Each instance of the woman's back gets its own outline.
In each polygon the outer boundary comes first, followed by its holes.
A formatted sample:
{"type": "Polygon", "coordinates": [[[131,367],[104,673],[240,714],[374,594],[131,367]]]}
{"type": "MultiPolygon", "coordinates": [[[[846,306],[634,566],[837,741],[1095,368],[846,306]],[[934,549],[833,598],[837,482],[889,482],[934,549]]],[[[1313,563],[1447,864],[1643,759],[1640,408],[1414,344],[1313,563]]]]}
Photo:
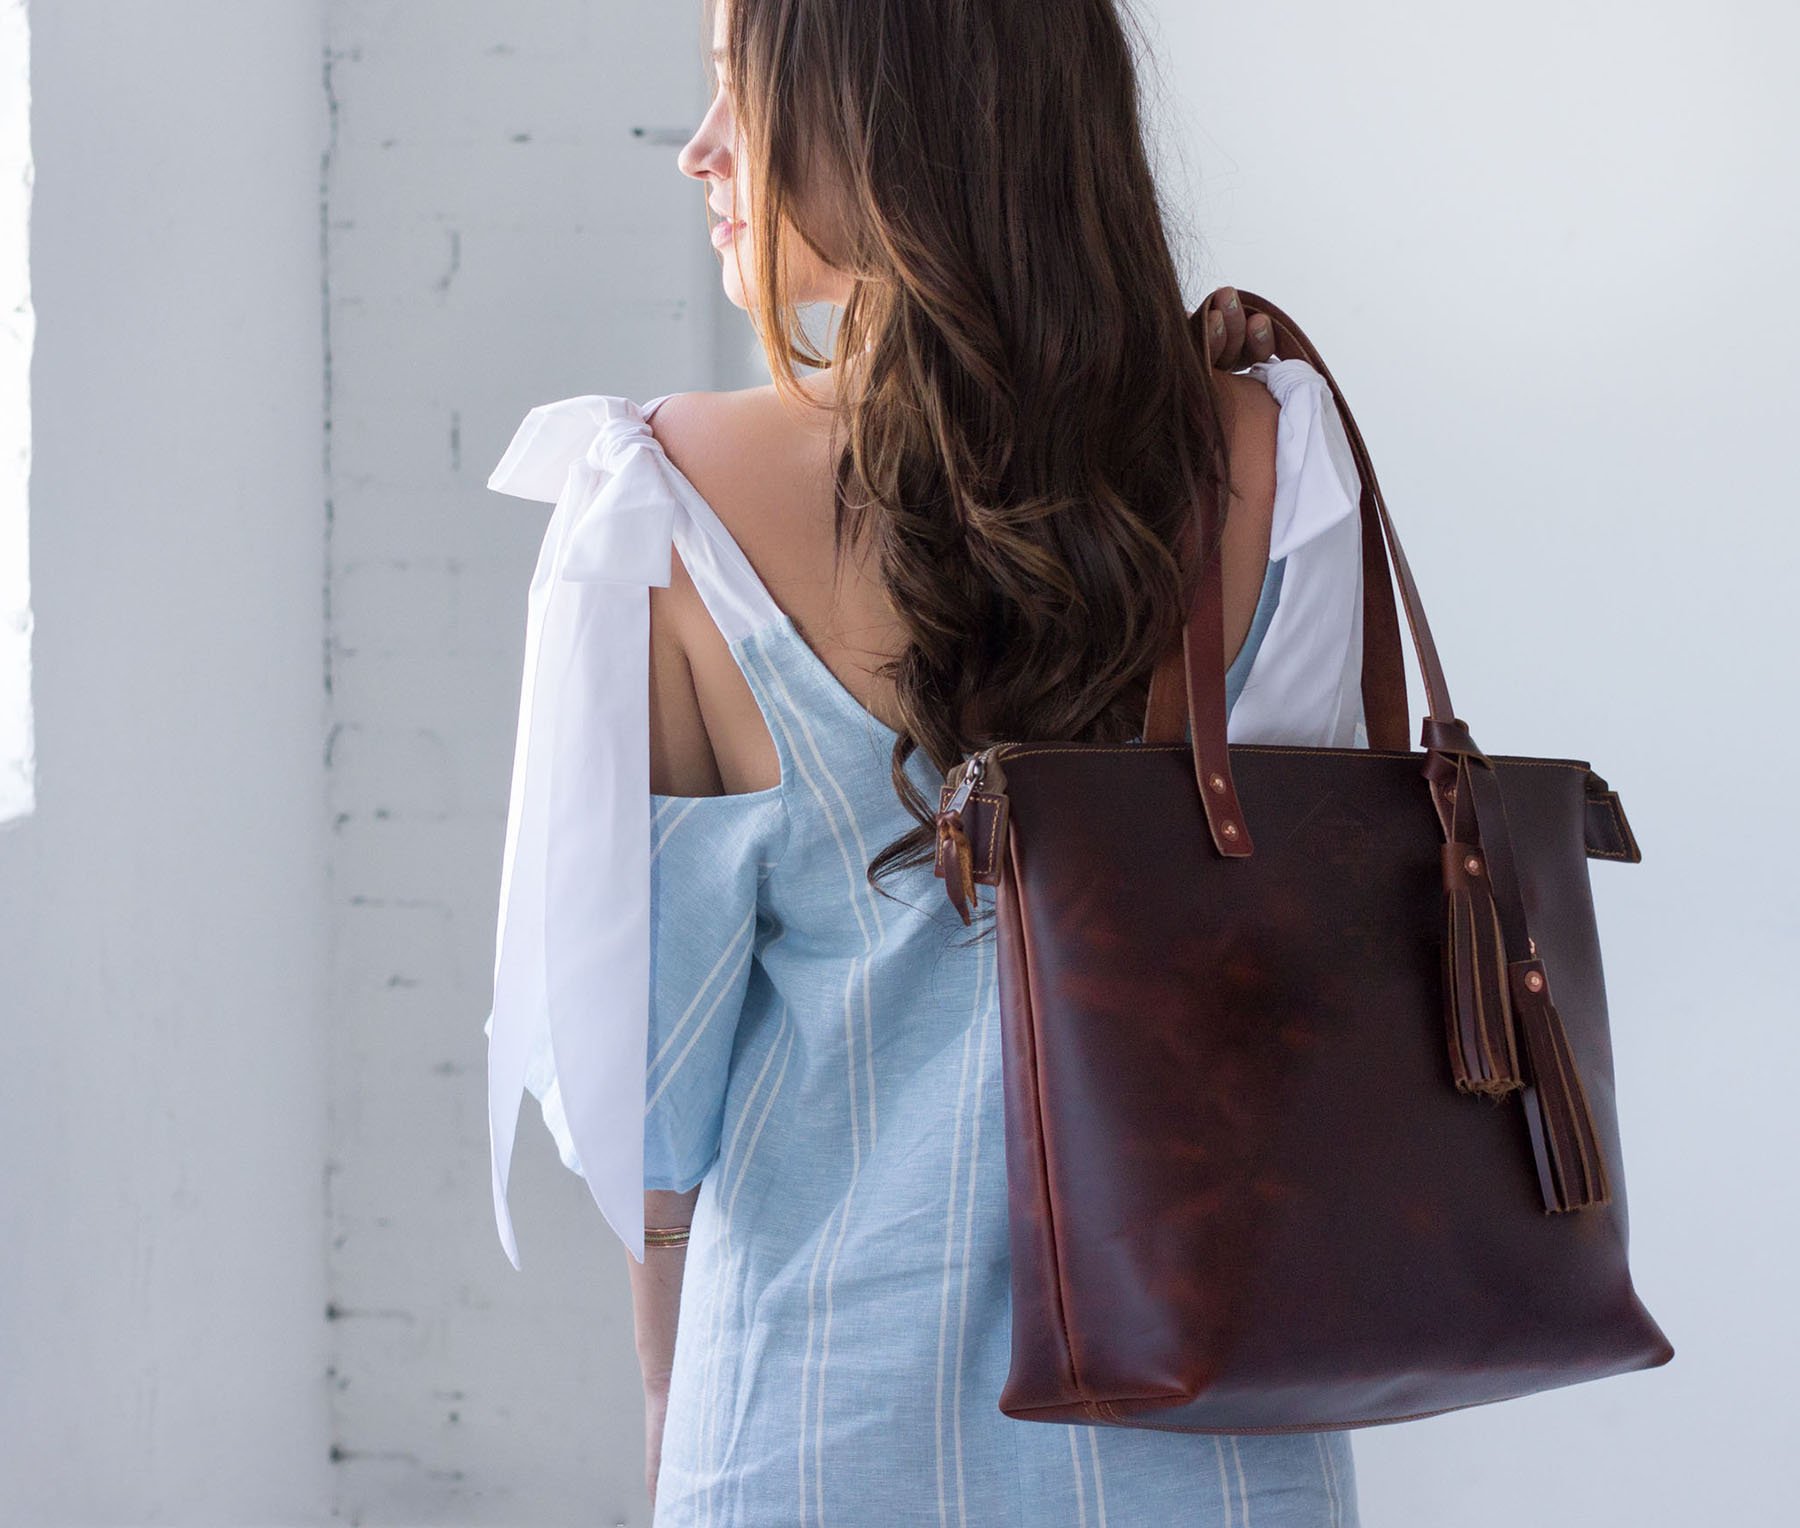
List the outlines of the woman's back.
{"type": "MultiPolygon", "coordinates": [[[[897,711],[876,670],[904,647],[906,626],[889,606],[886,591],[870,562],[852,552],[837,567],[832,542],[834,448],[823,421],[795,420],[771,386],[723,394],[683,393],[659,399],[649,423],[670,461],[704,499],[743,550],[775,603],[790,616],[809,647],[862,706],[889,727],[897,724],[897,711]]],[[[749,688],[686,570],[677,560],[670,586],[652,595],[652,639],[679,653],[692,679],[691,697],[676,684],[659,688],[660,717],[653,718],[653,772],[659,761],[659,726],[675,741],[704,735],[725,791],[755,790],[776,780],[776,754],[749,688]]],[[[1232,452],[1235,490],[1224,548],[1225,651],[1237,653],[1249,629],[1267,562],[1274,495],[1274,445],[1278,407],[1267,388],[1249,376],[1214,373],[1232,452]]],[[[823,404],[834,397],[831,372],[806,378],[807,390],[823,404]]],[[[683,765],[673,746],[665,766],[679,777],[683,765]]],[[[677,778],[670,789],[691,790],[677,778]]]]}
{"type": "MultiPolygon", "coordinates": [[[[1348,1433],[1215,1436],[1017,1421],[996,1407],[1009,1359],[1009,1265],[997,995],[991,937],[972,944],[927,865],[898,875],[880,895],[863,873],[873,851],[911,824],[888,777],[893,734],[809,643],[712,505],[674,464],[649,428],[658,406],[606,398],[583,458],[600,474],[587,543],[601,561],[629,527],[665,524],[684,571],[764,730],[722,775],[733,794],[646,794],[648,1004],[599,982],[588,993],[582,1034],[497,1037],[497,1106],[504,1114],[512,1055],[571,1168],[582,1172],[629,1245],[632,1190],[699,1188],[685,1266],[658,1481],[657,1524],[1025,1525],[1176,1523],[1332,1528],[1357,1522],[1348,1433]],[[594,1031],[624,1039],[605,1069],[591,1059],[594,1031]],[[767,742],[774,769],[756,776],[755,743],[767,742]],[[627,1120],[642,1086],[642,1141],[627,1120]],[[630,1075],[636,1033],[645,1065],[630,1075]]],[[[1255,368],[1281,410],[1265,571],[1227,687],[1232,740],[1355,744],[1360,653],[1360,548],[1354,479],[1323,381],[1302,361],[1255,368]]],[[[629,926],[638,869],[626,834],[587,873],[598,887],[585,928],[629,926]]],[[[649,753],[649,723],[625,712],[610,735],[588,737],[589,767],[611,776],[649,753]]],[[[932,802],[941,777],[915,752],[907,772],[932,802]]],[[[572,469],[557,512],[582,508],[572,469]]],[[[625,666],[608,681],[627,692],[645,677],[625,666]]],[[[621,591],[627,569],[587,572],[621,591]]],[[[495,1207],[508,1237],[502,1172],[495,1207]]]]}

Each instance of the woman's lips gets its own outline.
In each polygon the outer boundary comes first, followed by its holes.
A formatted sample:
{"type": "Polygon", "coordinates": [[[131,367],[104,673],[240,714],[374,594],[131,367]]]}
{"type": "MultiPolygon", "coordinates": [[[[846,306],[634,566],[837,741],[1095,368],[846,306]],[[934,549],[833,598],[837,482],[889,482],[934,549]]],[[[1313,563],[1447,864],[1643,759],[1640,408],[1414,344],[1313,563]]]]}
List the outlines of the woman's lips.
{"type": "Polygon", "coordinates": [[[735,237],[737,232],[747,226],[743,221],[722,220],[715,225],[712,234],[712,241],[715,246],[721,246],[729,242],[735,237]]]}

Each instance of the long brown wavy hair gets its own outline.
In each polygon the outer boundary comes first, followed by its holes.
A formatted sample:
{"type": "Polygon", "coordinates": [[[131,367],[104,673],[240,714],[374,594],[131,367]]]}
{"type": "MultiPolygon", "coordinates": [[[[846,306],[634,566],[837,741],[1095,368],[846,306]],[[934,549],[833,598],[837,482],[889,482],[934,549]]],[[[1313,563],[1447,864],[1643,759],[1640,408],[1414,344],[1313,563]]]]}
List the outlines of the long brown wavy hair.
{"type": "Polygon", "coordinates": [[[1193,338],[1146,145],[1132,39],[1143,40],[1115,0],[707,0],[727,4],[724,56],[748,176],[757,272],[751,315],[780,397],[812,408],[793,367],[838,368],[835,549],[869,545],[907,644],[881,671],[892,683],[902,727],[892,755],[892,783],[918,826],[882,849],[867,866],[868,883],[933,859],[935,798],[926,799],[902,767],[918,747],[940,772],[985,743],[1022,738],[1123,742],[1140,737],[1154,656],[1178,638],[1191,584],[1222,529],[1208,509],[1201,547],[1193,547],[1194,507],[1230,478],[1224,431],[1203,346],[1193,338]],[[796,236],[855,282],[829,356],[817,353],[783,280],[783,240],[796,236]]]}

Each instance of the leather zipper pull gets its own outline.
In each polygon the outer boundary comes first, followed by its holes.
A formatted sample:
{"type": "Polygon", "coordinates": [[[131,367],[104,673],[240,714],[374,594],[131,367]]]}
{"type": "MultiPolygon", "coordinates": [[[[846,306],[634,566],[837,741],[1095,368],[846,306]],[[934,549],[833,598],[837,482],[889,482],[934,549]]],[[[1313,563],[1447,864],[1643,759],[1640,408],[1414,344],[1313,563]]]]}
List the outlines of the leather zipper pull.
{"type": "Polygon", "coordinates": [[[966,926],[978,904],[976,887],[981,884],[998,886],[1003,867],[1008,811],[1005,776],[999,761],[1000,752],[1008,745],[995,742],[951,768],[940,791],[941,810],[936,814],[937,838],[934,873],[946,882],[946,894],[966,926]]]}
{"type": "Polygon", "coordinates": [[[947,894],[965,926],[972,922],[971,908],[978,904],[973,875],[973,854],[960,812],[943,811],[938,814],[938,863],[941,868],[947,862],[955,867],[949,871],[940,868],[938,872],[945,881],[947,894]]]}
{"type": "Polygon", "coordinates": [[[972,908],[978,905],[974,879],[974,857],[963,813],[970,797],[985,775],[987,750],[972,755],[959,766],[960,776],[951,795],[936,815],[937,839],[935,874],[945,881],[947,895],[966,927],[972,922],[972,908]]]}

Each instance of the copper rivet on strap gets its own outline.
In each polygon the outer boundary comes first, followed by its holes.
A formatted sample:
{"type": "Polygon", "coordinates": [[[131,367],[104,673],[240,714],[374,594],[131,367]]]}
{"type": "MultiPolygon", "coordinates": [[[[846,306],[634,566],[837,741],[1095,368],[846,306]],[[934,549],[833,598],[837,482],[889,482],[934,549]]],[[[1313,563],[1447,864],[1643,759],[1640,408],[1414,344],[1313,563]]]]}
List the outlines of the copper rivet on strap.
{"type": "Polygon", "coordinates": [[[1221,831],[1228,839],[1235,839],[1238,835],[1238,829],[1236,824],[1230,820],[1226,820],[1221,823],[1221,831]]]}
{"type": "Polygon", "coordinates": [[[1481,870],[1480,860],[1475,855],[1468,855],[1464,861],[1464,868],[1471,875],[1479,874],[1481,870]]]}
{"type": "Polygon", "coordinates": [[[1223,792],[1225,788],[1225,781],[1221,775],[1214,773],[1209,778],[1210,787],[1216,792],[1223,792]]]}
{"type": "Polygon", "coordinates": [[[1544,979],[1540,972],[1533,971],[1526,974],[1525,981],[1527,988],[1534,992],[1542,991],[1544,984],[1544,979]]]}

